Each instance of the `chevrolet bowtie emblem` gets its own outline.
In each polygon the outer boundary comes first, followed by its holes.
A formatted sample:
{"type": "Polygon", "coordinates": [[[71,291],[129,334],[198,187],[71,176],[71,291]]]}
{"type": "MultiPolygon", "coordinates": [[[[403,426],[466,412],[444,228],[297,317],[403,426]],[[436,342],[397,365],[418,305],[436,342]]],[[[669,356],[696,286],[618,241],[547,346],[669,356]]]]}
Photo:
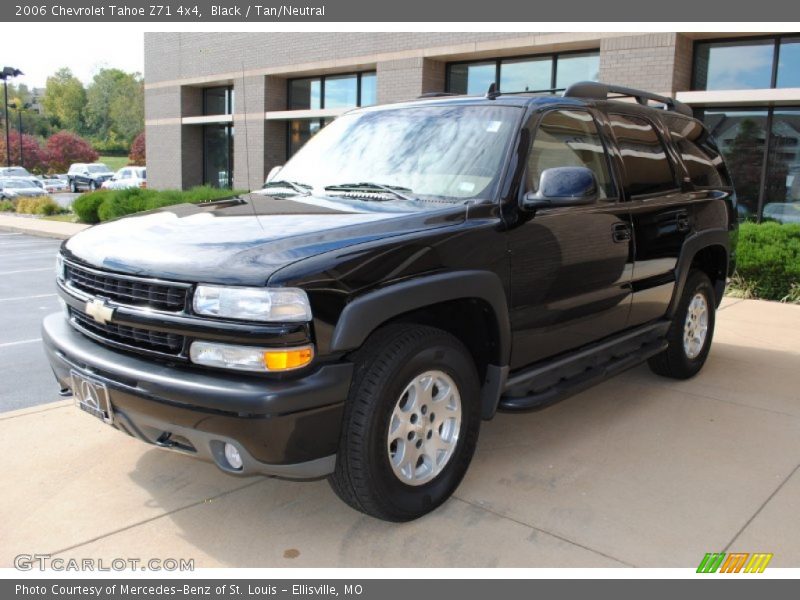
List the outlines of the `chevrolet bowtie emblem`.
{"type": "Polygon", "coordinates": [[[104,325],[113,318],[114,309],[107,306],[103,300],[99,299],[94,299],[87,302],[85,312],[97,322],[104,325]]]}

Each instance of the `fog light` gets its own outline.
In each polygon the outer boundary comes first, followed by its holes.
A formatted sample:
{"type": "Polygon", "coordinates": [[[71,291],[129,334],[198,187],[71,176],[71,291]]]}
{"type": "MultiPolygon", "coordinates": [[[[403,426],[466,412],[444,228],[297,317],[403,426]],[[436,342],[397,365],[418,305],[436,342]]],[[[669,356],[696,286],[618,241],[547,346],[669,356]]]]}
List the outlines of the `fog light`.
{"type": "Polygon", "coordinates": [[[229,443],[225,443],[224,448],[224,454],[227,461],[230,467],[236,470],[240,470],[243,466],[243,462],[240,454],[237,448],[233,445],[229,443]]]}
{"type": "Polygon", "coordinates": [[[313,358],[313,346],[307,346],[291,348],[274,349],[197,341],[191,344],[190,357],[193,363],[209,366],[240,370],[268,372],[277,371],[283,371],[300,368],[309,364],[313,358]]]}

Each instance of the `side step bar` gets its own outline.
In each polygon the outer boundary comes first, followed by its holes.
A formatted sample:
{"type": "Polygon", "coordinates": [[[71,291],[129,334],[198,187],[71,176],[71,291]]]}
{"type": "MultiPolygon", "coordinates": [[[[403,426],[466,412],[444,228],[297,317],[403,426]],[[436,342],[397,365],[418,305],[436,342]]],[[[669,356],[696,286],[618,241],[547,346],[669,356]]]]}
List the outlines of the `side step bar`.
{"type": "Polygon", "coordinates": [[[668,346],[665,336],[670,324],[665,321],[642,326],[608,340],[594,344],[580,351],[512,375],[507,381],[504,392],[499,401],[498,410],[511,412],[540,409],[573,395],[641,363],[664,350],[668,346]]]}

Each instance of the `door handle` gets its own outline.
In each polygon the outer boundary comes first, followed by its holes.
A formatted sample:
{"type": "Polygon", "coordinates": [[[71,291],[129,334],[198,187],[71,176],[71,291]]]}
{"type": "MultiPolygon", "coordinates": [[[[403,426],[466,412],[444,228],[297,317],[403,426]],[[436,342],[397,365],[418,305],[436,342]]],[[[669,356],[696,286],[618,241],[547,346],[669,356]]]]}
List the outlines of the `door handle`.
{"type": "Polygon", "coordinates": [[[689,231],[690,227],[689,216],[687,211],[681,211],[676,214],[675,220],[678,232],[685,232],[689,231]]]}
{"type": "Polygon", "coordinates": [[[627,242],[631,240],[631,231],[629,227],[626,223],[616,223],[612,229],[612,238],[615,243],[622,243],[627,242]]]}

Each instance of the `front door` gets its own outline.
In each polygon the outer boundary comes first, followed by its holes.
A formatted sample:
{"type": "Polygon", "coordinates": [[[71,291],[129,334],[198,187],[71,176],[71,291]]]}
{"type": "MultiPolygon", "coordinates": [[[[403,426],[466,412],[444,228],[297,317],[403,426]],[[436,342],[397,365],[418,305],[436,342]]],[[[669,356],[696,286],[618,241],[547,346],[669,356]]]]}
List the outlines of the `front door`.
{"type": "Polygon", "coordinates": [[[618,188],[614,183],[606,150],[592,114],[584,109],[565,108],[545,113],[538,125],[529,154],[526,181],[526,191],[536,191],[541,173],[548,168],[571,166],[587,167],[592,170],[598,183],[599,199],[591,205],[542,209],[526,222],[508,232],[511,270],[511,314],[513,337],[512,370],[581,346],[620,331],[626,327],[631,298],[630,283],[633,260],[630,222],[627,207],[620,203],[618,188]]]}

